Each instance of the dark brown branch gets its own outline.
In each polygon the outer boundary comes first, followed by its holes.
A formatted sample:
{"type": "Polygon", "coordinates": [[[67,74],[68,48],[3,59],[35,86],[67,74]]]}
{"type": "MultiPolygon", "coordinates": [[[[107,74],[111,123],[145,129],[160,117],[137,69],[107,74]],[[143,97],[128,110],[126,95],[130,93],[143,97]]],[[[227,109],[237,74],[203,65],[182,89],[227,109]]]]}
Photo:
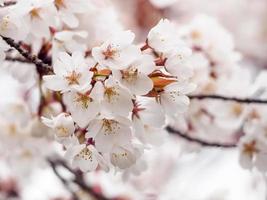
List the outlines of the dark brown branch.
{"type": "Polygon", "coordinates": [[[26,59],[32,63],[36,65],[38,73],[42,76],[43,75],[52,73],[53,71],[52,67],[47,64],[46,64],[36,56],[31,54],[27,51],[22,48],[19,44],[12,39],[7,37],[1,36],[9,46],[14,48],[26,59]]]}
{"type": "Polygon", "coordinates": [[[168,132],[179,136],[180,137],[186,140],[187,141],[199,144],[200,145],[208,147],[212,147],[227,148],[233,148],[237,146],[236,144],[226,144],[214,142],[208,142],[208,141],[196,138],[194,138],[173,128],[169,126],[167,126],[166,129],[168,132]]]}
{"type": "Polygon", "coordinates": [[[54,173],[59,179],[66,188],[72,195],[72,199],[75,200],[79,200],[79,199],[76,193],[74,192],[69,184],[69,182],[64,178],[63,178],[57,170],[57,167],[55,163],[51,161],[49,161],[49,162],[54,173]]]}
{"type": "Polygon", "coordinates": [[[67,180],[61,177],[61,176],[57,171],[57,167],[61,167],[60,166],[66,169],[71,173],[74,175],[74,179],[71,181],[76,184],[83,190],[93,197],[97,200],[114,200],[116,199],[108,198],[106,197],[101,194],[94,191],[91,187],[86,184],[81,173],[78,172],[80,171],[76,171],[72,169],[62,160],[58,159],[56,160],[48,159],[48,163],[49,162],[51,166],[55,173],[55,169],[56,171],[56,175],[61,179],[59,180],[66,182],[64,183],[65,185],[67,180]]]}
{"type": "Polygon", "coordinates": [[[6,56],[5,60],[8,61],[13,62],[17,62],[24,63],[33,64],[33,63],[23,58],[18,57],[14,57],[6,56]]]}
{"type": "Polygon", "coordinates": [[[5,3],[2,5],[0,5],[0,8],[5,7],[11,6],[16,4],[16,1],[11,1],[7,2],[3,2],[5,3]]]}
{"type": "Polygon", "coordinates": [[[263,104],[267,104],[267,100],[258,99],[248,98],[241,98],[233,97],[229,97],[218,95],[189,95],[189,98],[192,99],[196,99],[200,100],[209,99],[219,100],[226,101],[232,101],[240,103],[245,103],[249,104],[250,103],[263,104]]]}

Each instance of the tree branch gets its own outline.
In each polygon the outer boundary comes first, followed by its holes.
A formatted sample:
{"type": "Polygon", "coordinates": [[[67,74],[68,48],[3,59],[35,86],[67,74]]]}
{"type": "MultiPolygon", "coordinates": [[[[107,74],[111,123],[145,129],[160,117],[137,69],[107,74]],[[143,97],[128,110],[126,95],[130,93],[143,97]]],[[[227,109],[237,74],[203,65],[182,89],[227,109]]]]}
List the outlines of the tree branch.
{"type": "Polygon", "coordinates": [[[209,142],[201,139],[195,138],[192,137],[173,128],[169,126],[167,126],[166,129],[168,132],[179,136],[180,137],[190,142],[196,143],[203,146],[210,147],[228,148],[233,148],[237,146],[236,144],[226,144],[213,142],[209,142]]]}
{"type": "Polygon", "coordinates": [[[11,47],[15,48],[23,57],[32,63],[36,65],[38,73],[42,76],[43,75],[52,73],[53,71],[52,67],[45,63],[34,55],[31,55],[28,51],[24,50],[21,46],[12,39],[7,37],[1,36],[6,43],[11,47]]]}
{"type": "Polygon", "coordinates": [[[226,101],[232,101],[240,103],[244,103],[251,104],[249,103],[263,104],[267,104],[267,100],[258,99],[248,98],[241,98],[233,97],[229,97],[218,95],[189,95],[189,98],[192,99],[196,99],[200,100],[209,99],[219,100],[226,101]]]}
{"type": "Polygon", "coordinates": [[[63,178],[57,170],[57,167],[55,163],[49,160],[50,166],[51,166],[53,171],[55,174],[66,188],[72,195],[72,199],[75,200],[79,200],[79,199],[76,193],[74,192],[69,184],[69,182],[64,178],[63,178]]]}
{"type": "Polygon", "coordinates": [[[82,175],[78,172],[72,169],[62,160],[58,159],[56,160],[48,159],[48,161],[50,164],[52,168],[55,173],[64,184],[64,185],[68,184],[66,179],[63,178],[57,171],[57,167],[61,166],[62,167],[66,169],[71,173],[74,175],[74,179],[71,181],[74,182],[76,184],[83,190],[89,194],[97,200],[114,200],[116,199],[108,198],[106,197],[101,194],[94,191],[91,187],[86,184],[84,180],[82,175]]]}
{"type": "Polygon", "coordinates": [[[25,59],[18,57],[16,57],[6,56],[5,61],[16,62],[24,63],[33,64],[33,63],[25,59]]]}
{"type": "Polygon", "coordinates": [[[8,2],[4,2],[3,5],[0,5],[0,8],[11,6],[16,4],[18,2],[14,1],[10,1],[8,2]]]}

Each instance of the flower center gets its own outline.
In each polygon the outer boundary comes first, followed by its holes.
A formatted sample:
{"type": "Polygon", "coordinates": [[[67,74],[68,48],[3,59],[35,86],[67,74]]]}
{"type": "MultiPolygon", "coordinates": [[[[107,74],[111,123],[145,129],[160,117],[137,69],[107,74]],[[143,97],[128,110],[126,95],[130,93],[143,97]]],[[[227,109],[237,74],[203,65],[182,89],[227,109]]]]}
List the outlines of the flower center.
{"type": "Polygon", "coordinates": [[[116,50],[114,49],[112,49],[111,45],[108,45],[107,49],[105,50],[107,51],[103,51],[102,54],[104,55],[104,59],[106,60],[109,59],[113,59],[116,53],[116,50]]]}
{"type": "Polygon", "coordinates": [[[65,79],[67,80],[68,84],[68,85],[72,85],[77,84],[78,86],[79,82],[80,77],[81,79],[82,74],[81,73],[77,73],[74,71],[72,71],[70,75],[66,76],[65,79]]]}
{"type": "Polygon", "coordinates": [[[102,128],[103,128],[105,133],[103,134],[107,135],[112,134],[116,134],[116,129],[119,129],[118,124],[118,122],[114,120],[103,119],[103,123],[102,128]]]}
{"type": "Polygon", "coordinates": [[[75,101],[81,104],[84,109],[87,109],[89,105],[89,103],[93,101],[91,97],[90,99],[90,96],[86,95],[88,94],[77,93],[77,95],[75,99],[75,101]]]}
{"type": "Polygon", "coordinates": [[[79,154],[76,155],[76,158],[78,158],[91,161],[92,162],[93,161],[92,157],[92,153],[86,146],[85,148],[81,150],[79,154]]]}
{"type": "Polygon", "coordinates": [[[258,149],[256,147],[256,141],[254,140],[249,143],[245,143],[243,146],[244,149],[243,150],[244,153],[249,155],[251,158],[253,155],[253,154],[258,152],[258,149]]]}
{"type": "Polygon", "coordinates": [[[58,10],[62,8],[66,7],[65,4],[64,0],[55,0],[54,3],[56,7],[58,10]]]}
{"type": "Polygon", "coordinates": [[[68,136],[68,129],[66,127],[60,126],[56,128],[57,132],[57,136],[61,137],[65,137],[68,136]]]}
{"type": "Polygon", "coordinates": [[[235,103],[232,107],[232,113],[237,117],[241,115],[243,110],[243,107],[239,104],[235,103]]]}
{"type": "Polygon", "coordinates": [[[39,11],[40,13],[40,8],[34,8],[30,11],[29,15],[30,14],[31,19],[33,19],[40,18],[39,11]]]}
{"type": "Polygon", "coordinates": [[[108,87],[110,88],[106,88],[104,94],[104,96],[109,100],[107,101],[111,102],[113,97],[117,95],[118,95],[118,94],[115,88],[113,87],[108,87]]]}
{"type": "Polygon", "coordinates": [[[202,36],[200,32],[196,30],[193,30],[191,33],[191,38],[195,40],[200,39],[201,39],[202,36]]]}

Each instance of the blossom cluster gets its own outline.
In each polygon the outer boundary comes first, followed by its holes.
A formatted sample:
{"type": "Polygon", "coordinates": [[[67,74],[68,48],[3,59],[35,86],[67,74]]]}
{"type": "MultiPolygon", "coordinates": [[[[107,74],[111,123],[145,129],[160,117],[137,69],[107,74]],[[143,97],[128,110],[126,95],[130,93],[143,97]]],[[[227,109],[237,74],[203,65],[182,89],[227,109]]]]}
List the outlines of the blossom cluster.
{"type": "Polygon", "coordinates": [[[62,99],[67,111],[49,119],[43,118],[44,123],[55,130],[56,140],[66,146],[66,155],[71,161],[73,166],[85,171],[93,171],[99,166],[107,170],[111,166],[121,169],[127,169],[134,165],[142,155],[145,148],[151,144],[160,144],[164,135],[162,131],[166,123],[166,115],[171,117],[178,113],[183,113],[189,104],[189,99],[186,95],[195,90],[195,85],[190,80],[193,74],[189,61],[191,50],[179,37],[173,24],[167,20],[161,20],[148,34],[144,48],[133,44],[134,34],[130,31],[121,31],[113,35],[102,44],[93,48],[91,55],[87,56],[82,52],[75,51],[71,55],[61,51],[53,65],[54,74],[43,76],[45,88],[62,93],[62,99]]]}
{"type": "MultiPolygon", "coordinates": [[[[64,146],[66,157],[73,165],[84,171],[92,171],[100,167],[107,171],[111,168],[136,171],[136,168],[142,168],[140,162],[145,150],[153,145],[160,145],[164,140],[164,127],[170,124],[183,132],[211,141],[238,143],[240,152],[240,164],[246,168],[255,167],[266,172],[265,152],[267,152],[265,124],[267,116],[263,107],[241,104],[237,102],[203,101],[193,101],[189,104],[188,94],[192,92],[197,95],[210,94],[237,96],[247,98],[255,97],[264,98],[266,91],[264,79],[267,74],[261,73],[255,82],[250,69],[240,66],[241,55],[235,50],[234,41],[230,33],[226,30],[213,18],[203,15],[196,16],[191,22],[179,26],[163,18],[149,32],[143,44],[134,44],[135,33],[124,29],[113,9],[96,1],[80,0],[19,0],[13,5],[1,8],[0,16],[0,61],[4,60],[6,55],[10,56],[17,55],[4,40],[5,36],[20,42],[29,52],[36,54],[53,67],[53,72],[42,77],[33,84],[41,87],[41,97],[39,113],[44,124],[53,129],[55,140],[64,146]],[[44,112],[54,102],[61,103],[59,111],[48,114],[44,112]]],[[[25,81],[30,75],[26,67],[18,67],[13,64],[8,68],[17,79],[25,81]]],[[[39,116],[34,116],[35,121],[39,116]]]]}

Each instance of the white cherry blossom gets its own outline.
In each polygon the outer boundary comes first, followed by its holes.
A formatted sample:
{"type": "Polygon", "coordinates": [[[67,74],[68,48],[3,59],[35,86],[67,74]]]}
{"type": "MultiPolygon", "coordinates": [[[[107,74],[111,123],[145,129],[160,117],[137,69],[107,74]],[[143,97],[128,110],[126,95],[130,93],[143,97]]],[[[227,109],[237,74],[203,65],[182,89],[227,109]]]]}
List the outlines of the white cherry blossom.
{"type": "Polygon", "coordinates": [[[87,126],[91,120],[93,120],[99,112],[100,110],[100,106],[98,102],[94,97],[95,96],[91,95],[89,91],[85,92],[78,92],[70,91],[72,92],[64,93],[63,96],[63,100],[68,110],[71,114],[73,118],[73,119],[79,126],[83,128],[87,126]]]}
{"type": "Polygon", "coordinates": [[[54,0],[54,4],[57,10],[58,15],[61,20],[67,25],[71,28],[74,28],[78,26],[79,25],[79,21],[77,16],[75,15],[78,14],[85,13],[89,7],[90,4],[89,1],[85,0],[74,0],[76,1],[70,0],[54,0]]]}
{"type": "Polygon", "coordinates": [[[121,87],[117,81],[110,77],[110,78],[105,81],[104,85],[98,81],[95,85],[95,90],[98,96],[102,107],[102,111],[100,111],[104,113],[107,115],[111,115],[111,116],[115,115],[128,116],[132,110],[133,109],[132,96],[130,92],[126,89],[121,87]]]}
{"type": "Polygon", "coordinates": [[[267,166],[266,168],[267,161],[266,157],[267,153],[267,147],[266,138],[262,137],[263,136],[254,132],[254,135],[250,134],[247,135],[242,138],[239,144],[240,152],[240,162],[241,166],[248,169],[252,169],[254,166],[261,171],[267,171],[267,166]]]}
{"type": "Polygon", "coordinates": [[[148,41],[148,45],[154,49],[155,51],[160,53],[167,54],[171,53],[174,50],[181,47],[185,46],[185,43],[180,39],[179,39],[177,30],[174,25],[175,24],[171,23],[168,19],[161,19],[156,26],[151,29],[147,37],[148,41]]]}
{"type": "Polygon", "coordinates": [[[20,13],[12,12],[12,9],[11,11],[2,17],[0,17],[0,31],[1,35],[6,37],[10,37],[16,40],[24,40],[27,36],[29,32],[28,25],[25,21],[20,18],[20,13]]]}
{"type": "Polygon", "coordinates": [[[17,3],[13,9],[12,12],[16,13],[20,13],[19,14],[22,20],[26,21],[24,22],[27,26],[22,28],[29,30],[30,35],[31,34],[38,38],[44,37],[49,38],[47,37],[51,34],[50,33],[49,27],[54,25],[55,19],[55,15],[56,11],[54,8],[53,4],[53,0],[41,1],[43,0],[22,0],[17,3]],[[30,31],[33,27],[35,31],[30,31]]]}
{"type": "Polygon", "coordinates": [[[75,144],[67,149],[67,151],[65,155],[66,158],[71,161],[72,167],[81,169],[84,172],[92,171],[96,169],[99,166],[108,171],[108,167],[105,161],[101,155],[98,152],[93,145],[79,144],[75,144]]]}
{"type": "Polygon", "coordinates": [[[134,62],[127,68],[123,70],[119,71],[113,71],[113,75],[115,79],[119,80],[122,85],[129,89],[130,92],[136,95],[144,95],[148,93],[153,87],[153,83],[151,79],[147,76],[155,70],[155,66],[154,61],[152,56],[148,55],[142,55],[138,60],[134,62]]]}
{"type": "Polygon", "coordinates": [[[194,73],[192,64],[190,61],[189,57],[190,57],[192,53],[191,49],[190,49],[186,47],[179,50],[179,51],[177,50],[170,55],[167,59],[165,65],[166,70],[172,75],[177,76],[178,79],[181,80],[185,80],[192,77],[194,73]]]}
{"type": "Polygon", "coordinates": [[[186,95],[190,93],[195,90],[196,86],[195,84],[186,81],[184,82],[178,82],[172,83],[164,87],[164,91],[160,93],[160,102],[163,107],[167,115],[173,115],[178,112],[178,113],[182,113],[185,112],[189,104],[189,99],[186,95]]]}
{"type": "Polygon", "coordinates": [[[56,32],[53,39],[52,44],[53,49],[51,50],[53,51],[52,55],[55,60],[59,52],[67,52],[72,53],[76,51],[80,51],[85,52],[87,47],[79,40],[87,38],[88,33],[85,31],[69,31],[65,30],[65,31],[56,32]]]}
{"type": "Polygon", "coordinates": [[[141,142],[145,143],[154,144],[158,145],[163,142],[164,133],[162,133],[162,128],[165,124],[165,114],[161,106],[157,103],[155,99],[153,99],[146,97],[141,97],[136,100],[132,118],[133,122],[133,126],[135,135],[141,142]]]}
{"type": "Polygon", "coordinates": [[[74,123],[72,117],[66,113],[62,113],[54,117],[52,115],[51,119],[43,117],[42,118],[42,122],[47,126],[51,128],[55,131],[55,137],[57,141],[64,143],[69,140],[70,136],[72,136],[73,133],[74,135],[75,128],[74,123]]]}
{"type": "Polygon", "coordinates": [[[131,43],[133,42],[135,35],[130,31],[120,31],[122,32],[118,32],[100,46],[98,47],[94,47],[92,50],[92,54],[95,60],[101,65],[105,67],[109,67],[111,69],[124,69],[141,55],[141,53],[140,49],[136,46],[131,43]]]}
{"type": "Polygon", "coordinates": [[[86,62],[81,52],[74,52],[71,56],[65,52],[61,52],[60,54],[59,52],[58,58],[53,66],[54,71],[56,75],[48,75],[43,77],[43,78],[45,82],[45,86],[49,89],[56,91],[67,92],[65,91],[75,90],[82,91],[87,90],[91,88],[91,80],[94,72],[90,72],[86,62]]]}
{"type": "Polygon", "coordinates": [[[128,147],[119,146],[115,145],[111,150],[110,155],[111,159],[110,157],[111,162],[114,166],[119,168],[122,169],[126,169],[130,167],[136,163],[136,160],[137,158],[134,151],[128,147]]]}
{"type": "Polygon", "coordinates": [[[115,117],[113,118],[105,118],[92,120],[88,127],[88,131],[86,134],[86,138],[93,138],[95,142],[96,149],[101,152],[110,152],[110,151],[115,144],[121,145],[129,143],[129,142],[131,138],[131,123],[129,119],[121,117],[115,117]]]}

